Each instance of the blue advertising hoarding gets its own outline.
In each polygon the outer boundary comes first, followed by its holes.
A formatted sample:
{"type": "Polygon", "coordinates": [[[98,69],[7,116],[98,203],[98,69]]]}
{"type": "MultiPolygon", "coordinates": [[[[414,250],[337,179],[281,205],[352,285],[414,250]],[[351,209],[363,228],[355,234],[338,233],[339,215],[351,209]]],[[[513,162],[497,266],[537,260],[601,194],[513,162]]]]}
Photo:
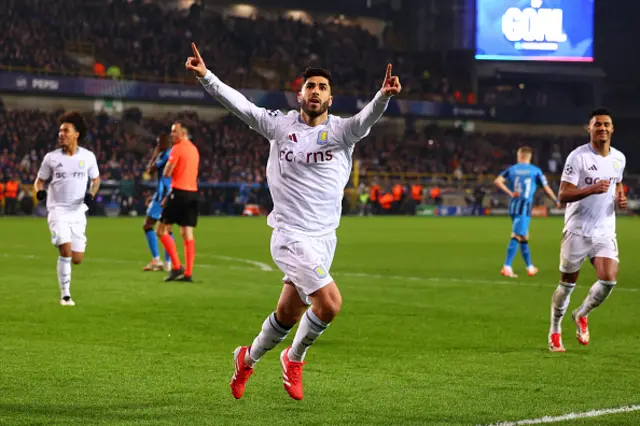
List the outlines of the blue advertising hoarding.
{"type": "MultiPolygon", "coordinates": [[[[222,106],[199,85],[186,85],[77,77],[69,77],[8,72],[0,72],[0,93],[18,93],[43,96],[67,96],[89,98],[130,100],[135,101],[216,106],[222,106]]],[[[443,119],[497,121],[519,123],[541,123],[582,124],[588,112],[581,109],[574,109],[547,107],[510,107],[479,105],[465,105],[404,99],[400,97],[391,99],[385,115],[399,117],[405,116],[438,118],[443,119]]],[[[249,100],[259,106],[271,109],[289,110],[299,108],[295,93],[268,91],[253,89],[238,89],[249,100]]],[[[333,113],[354,114],[361,110],[371,99],[336,94],[331,110],[333,113]]]]}
{"type": "Polygon", "coordinates": [[[476,42],[475,59],[482,60],[546,61],[555,62],[593,62],[594,58],[593,48],[594,18],[594,0],[477,0],[476,9],[476,42]]]}

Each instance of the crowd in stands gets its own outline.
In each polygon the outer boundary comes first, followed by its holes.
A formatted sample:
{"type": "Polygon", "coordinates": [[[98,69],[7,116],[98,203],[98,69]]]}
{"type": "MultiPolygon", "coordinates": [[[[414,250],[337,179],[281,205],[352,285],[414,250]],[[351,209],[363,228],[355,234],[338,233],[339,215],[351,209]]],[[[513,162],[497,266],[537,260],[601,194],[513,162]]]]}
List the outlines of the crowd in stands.
{"type": "MultiPolygon", "coordinates": [[[[86,146],[96,154],[104,178],[118,180],[129,174],[135,179],[150,180],[144,170],[155,143],[155,137],[163,132],[168,132],[172,123],[178,119],[186,123],[202,157],[200,175],[201,181],[210,183],[229,182],[262,182],[265,177],[264,171],[268,153],[268,143],[234,116],[228,115],[216,121],[201,120],[195,113],[184,112],[176,115],[168,115],[159,119],[139,118],[139,126],[126,127],[123,120],[114,119],[106,114],[87,114],[86,118],[89,125],[86,146]]],[[[520,134],[500,134],[467,133],[458,128],[443,128],[433,125],[421,131],[394,138],[373,133],[366,141],[356,146],[353,158],[360,159],[360,173],[375,172],[408,172],[452,174],[456,176],[489,174],[494,175],[513,162],[515,149],[523,145],[530,145],[534,151],[534,161],[547,173],[558,174],[565,158],[572,149],[584,142],[584,138],[557,137],[549,135],[531,136],[520,134]]],[[[23,181],[33,181],[40,161],[46,153],[57,145],[57,127],[56,118],[62,111],[51,113],[29,110],[4,110],[0,105],[0,171],[17,173],[23,181]]]]}
{"type": "MultiPolygon", "coordinates": [[[[0,22],[0,64],[44,68],[52,72],[78,71],[79,66],[64,55],[64,43],[78,41],[94,45],[96,60],[108,61],[103,66],[116,65],[126,77],[187,78],[183,65],[190,52],[189,40],[197,41],[203,56],[222,79],[237,87],[295,90],[303,66],[321,66],[330,69],[334,76],[334,92],[356,95],[370,95],[379,87],[387,62],[394,63],[394,73],[402,76],[405,95],[454,100],[455,86],[468,86],[468,81],[451,82],[447,77],[452,70],[442,69],[434,59],[419,55],[401,54],[384,48],[380,39],[360,27],[329,23],[308,24],[290,19],[267,19],[259,16],[252,20],[227,16],[211,11],[203,11],[197,3],[186,13],[164,9],[155,2],[119,0],[85,2],[81,0],[9,0],[4,12],[10,17],[0,22]]],[[[467,102],[467,97],[458,93],[459,101],[467,102]]]]}
{"type": "MultiPolygon", "coordinates": [[[[143,117],[135,111],[126,115],[131,119],[127,124],[106,114],[86,114],[89,128],[85,146],[95,152],[104,182],[117,182],[131,205],[144,205],[145,197],[153,187],[155,177],[148,174],[145,169],[154,146],[156,136],[163,132],[168,132],[172,123],[179,118],[190,130],[192,139],[201,153],[200,178],[203,188],[202,197],[217,205],[210,210],[237,211],[238,205],[260,198],[264,204],[267,197],[265,169],[269,147],[267,142],[231,114],[214,121],[201,120],[195,113],[186,112],[154,119],[143,117]],[[226,184],[229,188],[221,193],[211,189],[214,184],[226,184]]],[[[584,138],[496,134],[466,133],[460,129],[444,128],[433,125],[413,133],[395,138],[375,133],[356,146],[354,157],[359,163],[362,180],[368,185],[372,174],[384,172],[400,176],[405,172],[424,173],[419,182],[426,187],[438,186],[460,191],[472,189],[476,185],[477,176],[486,176],[485,184],[491,186],[490,178],[514,162],[515,151],[519,146],[528,145],[534,149],[534,162],[550,175],[558,175],[569,152],[576,146],[584,142],[584,138]],[[446,174],[437,179],[433,174],[446,174]]],[[[62,111],[53,113],[25,110],[5,110],[0,102],[0,182],[12,177],[25,184],[34,182],[42,157],[57,145],[57,127],[56,118],[62,111]]],[[[393,179],[381,181],[383,192],[390,192],[397,182],[393,179]]]]}

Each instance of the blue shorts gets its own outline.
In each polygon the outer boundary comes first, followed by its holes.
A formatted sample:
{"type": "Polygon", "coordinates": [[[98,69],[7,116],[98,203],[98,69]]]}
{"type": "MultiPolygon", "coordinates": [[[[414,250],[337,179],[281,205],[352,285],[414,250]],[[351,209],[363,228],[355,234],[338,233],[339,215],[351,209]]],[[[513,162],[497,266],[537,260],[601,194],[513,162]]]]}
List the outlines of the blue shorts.
{"type": "Polygon", "coordinates": [[[161,219],[162,210],[161,201],[157,201],[154,195],[154,197],[153,201],[149,204],[146,214],[148,218],[149,217],[157,221],[161,219]]]}
{"type": "Polygon", "coordinates": [[[517,235],[523,236],[527,236],[531,217],[527,215],[518,215],[516,216],[512,216],[512,232],[517,235]]]}

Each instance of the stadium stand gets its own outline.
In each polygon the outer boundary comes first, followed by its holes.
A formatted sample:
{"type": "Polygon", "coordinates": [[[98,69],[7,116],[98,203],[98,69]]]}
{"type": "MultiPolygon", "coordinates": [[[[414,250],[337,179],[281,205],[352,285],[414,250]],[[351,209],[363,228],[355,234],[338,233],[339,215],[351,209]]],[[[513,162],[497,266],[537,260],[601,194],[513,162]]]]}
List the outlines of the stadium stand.
{"type": "MultiPolygon", "coordinates": [[[[190,49],[185,40],[198,40],[203,55],[216,65],[216,72],[224,80],[237,87],[288,90],[295,89],[297,79],[302,70],[295,68],[301,64],[330,68],[336,81],[335,92],[354,95],[368,95],[379,86],[382,63],[393,62],[397,74],[402,75],[405,96],[456,101],[454,88],[469,89],[469,76],[458,69],[444,69],[439,55],[412,55],[385,48],[381,38],[377,38],[363,28],[332,23],[307,24],[293,19],[257,17],[253,20],[223,15],[215,10],[206,12],[165,10],[157,3],[117,0],[84,2],[80,0],[10,1],[9,18],[0,23],[1,34],[0,65],[6,69],[63,74],[95,74],[94,65],[99,64],[101,77],[107,67],[115,66],[125,79],[194,82],[184,71],[182,64],[190,49]]],[[[469,99],[458,94],[458,101],[466,103],[469,99]]]]}
{"type": "MultiPolygon", "coordinates": [[[[173,121],[179,118],[191,128],[192,139],[199,149],[202,157],[200,174],[202,186],[203,209],[210,213],[240,214],[244,204],[258,202],[269,205],[268,192],[264,184],[268,145],[265,140],[230,114],[214,121],[201,120],[195,112],[184,112],[159,118],[140,118],[140,125],[147,133],[131,131],[123,121],[104,114],[85,114],[90,128],[86,143],[96,154],[105,182],[130,182],[135,187],[127,204],[134,210],[143,211],[146,198],[155,179],[144,171],[155,141],[155,135],[168,131],[173,121]]],[[[500,133],[468,133],[456,128],[444,128],[432,125],[417,133],[396,137],[375,133],[367,140],[357,145],[354,156],[358,164],[358,181],[368,188],[374,177],[382,184],[382,191],[391,193],[394,184],[401,183],[407,195],[410,185],[417,182],[425,188],[440,187],[443,203],[468,203],[470,194],[479,183],[487,192],[487,205],[492,202],[492,193],[496,196],[496,205],[504,201],[491,185],[492,177],[513,162],[515,150],[522,145],[532,146],[536,154],[534,160],[554,180],[560,171],[567,154],[576,146],[584,142],[582,138],[560,137],[549,135],[504,134],[500,133]]],[[[13,173],[23,184],[33,182],[43,155],[56,145],[56,117],[61,111],[48,113],[30,110],[4,110],[0,114],[0,173],[5,176],[13,173]]],[[[424,203],[436,203],[429,191],[422,193],[424,203]]],[[[355,190],[356,181],[348,185],[355,190]]],[[[123,200],[116,195],[118,205],[123,200]]]]}

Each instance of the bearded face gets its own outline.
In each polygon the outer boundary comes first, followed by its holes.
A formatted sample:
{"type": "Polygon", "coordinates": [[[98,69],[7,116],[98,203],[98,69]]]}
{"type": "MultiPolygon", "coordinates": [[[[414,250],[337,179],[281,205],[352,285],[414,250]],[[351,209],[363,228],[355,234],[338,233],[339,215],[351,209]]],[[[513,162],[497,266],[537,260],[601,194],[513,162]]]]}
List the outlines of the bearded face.
{"type": "Polygon", "coordinates": [[[298,95],[298,99],[301,106],[302,111],[312,118],[318,117],[327,112],[332,103],[331,89],[328,81],[325,77],[315,76],[306,80],[301,91],[298,95]]]}

